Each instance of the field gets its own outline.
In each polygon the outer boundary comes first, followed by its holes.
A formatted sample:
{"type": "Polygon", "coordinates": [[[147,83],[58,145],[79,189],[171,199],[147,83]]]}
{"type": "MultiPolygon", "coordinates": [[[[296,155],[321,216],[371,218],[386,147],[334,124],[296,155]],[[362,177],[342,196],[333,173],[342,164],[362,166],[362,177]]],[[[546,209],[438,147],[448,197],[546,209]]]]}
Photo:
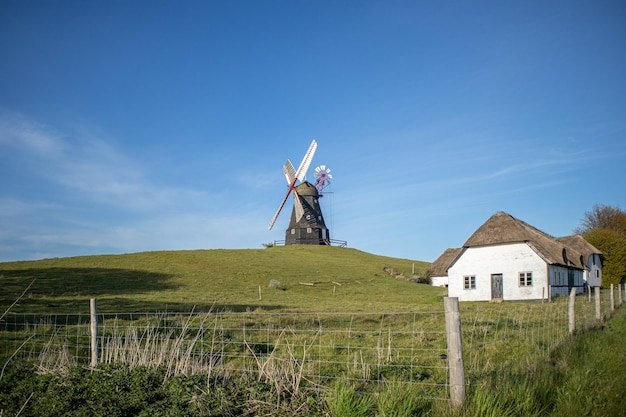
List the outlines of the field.
{"type": "MultiPolygon", "coordinates": [[[[68,258],[0,264],[1,359],[0,408],[11,398],[31,412],[49,413],[53,402],[68,415],[80,415],[76,405],[84,404],[80,412],[90,416],[102,398],[82,398],[86,393],[108,389],[136,391],[138,383],[144,392],[162,396],[161,401],[133,398],[114,407],[127,407],[117,415],[138,415],[140,409],[148,415],[166,414],[152,407],[165,402],[181,411],[170,415],[294,415],[360,415],[353,410],[363,406],[363,415],[489,415],[554,415],[558,415],[558,386],[567,382],[562,367],[573,341],[568,332],[567,298],[544,303],[461,303],[461,313],[466,375],[470,399],[464,412],[449,406],[443,297],[446,290],[410,281],[409,277],[424,275],[428,263],[377,256],[349,248],[293,246],[250,250],[211,250],[160,252],[68,258]],[[98,368],[117,381],[113,387],[93,376],[90,360],[89,299],[98,299],[99,319],[98,368]],[[60,388],[69,377],[78,388],[91,383],[72,396],[60,398],[60,388]],[[495,397],[490,384],[510,388],[506,398],[495,397]],[[186,395],[162,393],[166,390],[184,388],[186,395]],[[31,366],[39,371],[32,377],[31,366]]],[[[592,302],[583,297],[576,297],[577,338],[602,331],[603,325],[595,320],[592,302]]],[[[613,315],[606,301],[602,302],[603,323],[613,315]]]]}
{"type": "Polygon", "coordinates": [[[393,276],[425,273],[429,263],[378,256],[347,248],[319,246],[287,246],[255,250],[214,250],[151,252],[123,255],[77,257],[25,262],[0,263],[0,278],[2,285],[0,296],[0,309],[8,307],[22,292],[31,281],[35,280],[27,295],[11,310],[21,312],[89,312],[89,298],[98,298],[101,311],[116,312],[145,312],[186,311],[195,306],[197,311],[218,310],[242,311],[259,309],[269,311],[341,311],[345,312],[374,311],[408,311],[438,302],[445,293],[442,289],[412,283],[393,276]]]}

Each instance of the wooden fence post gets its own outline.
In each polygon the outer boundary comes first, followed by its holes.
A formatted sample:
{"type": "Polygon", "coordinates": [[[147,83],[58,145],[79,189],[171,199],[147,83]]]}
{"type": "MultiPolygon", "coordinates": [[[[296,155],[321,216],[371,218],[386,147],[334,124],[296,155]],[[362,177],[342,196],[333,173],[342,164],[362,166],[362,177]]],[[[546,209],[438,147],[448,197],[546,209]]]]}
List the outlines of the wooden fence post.
{"type": "Polygon", "coordinates": [[[594,287],[595,305],[596,320],[598,321],[602,321],[601,307],[600,292],[600,287],[594,287]]]}
{"type": "Polygon", "coordinates": [[[613,314],[615,309],[615,305],[614,288],[614,284],[611,284],[610,289],[610,301],[611,313],[613,314]]]}
{"type": "Polygon", "coordinates": [[[90,337],[91,357],[90,355],[91,363],[91,367],[96,367],[98,362],[98,344],[97,340],[98,334],[97,299],[93,298],[90,301],[90,337]]]}
{"type": "Polygon", "coordinates": [[[446,326],[447,342],[448,360],[450,380],[450,391],[451,401],[454,406],[459,407],[463,405],[465,401],[465,381],[461,329],[459,303],[458,297],[444,297],[445,320],[446,326]]]}
{"type": "Polygon", "coordinates": [[[618,285],[618,297],[619,305],[621,306],[623,304],[623,300],[622,289],[621,285],[618,285]]]}
{"type": "Polygon", "coordinates": [[[575,287],[571,289],[571,290],[568,303],[568,314],[569,332],[570,334],[574,333],[575,329],[575,305],[576,289],[575,287]]]}

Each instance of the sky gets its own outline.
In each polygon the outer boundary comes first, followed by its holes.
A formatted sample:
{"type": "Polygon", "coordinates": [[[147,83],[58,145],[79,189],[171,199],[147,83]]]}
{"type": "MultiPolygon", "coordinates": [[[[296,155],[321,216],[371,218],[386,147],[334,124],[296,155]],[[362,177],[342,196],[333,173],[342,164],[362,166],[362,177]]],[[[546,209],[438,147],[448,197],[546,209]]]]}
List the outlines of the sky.
{"type": "Polygon", "coordinates": [[[281,167],[288,158],[297,166],[313,138],[319,145],[306,179],[312,180],[315,166],[327,165],[334,177],[320,203],[332,238],[347,241],[348,247],[379,255],[432,262],[448,247],[459,247],[494,213],[504,211],[554,236],[570,235],[595,203],[626,209],[626,6],[623,1],[342,1],[161,1],[3,0],[0,4],[0,261],[168,250],[215,249],[262,249],[264,244],[284,239],[293,203],[290,199],[271,232],[267,226],[287,190],[281,167]]]}

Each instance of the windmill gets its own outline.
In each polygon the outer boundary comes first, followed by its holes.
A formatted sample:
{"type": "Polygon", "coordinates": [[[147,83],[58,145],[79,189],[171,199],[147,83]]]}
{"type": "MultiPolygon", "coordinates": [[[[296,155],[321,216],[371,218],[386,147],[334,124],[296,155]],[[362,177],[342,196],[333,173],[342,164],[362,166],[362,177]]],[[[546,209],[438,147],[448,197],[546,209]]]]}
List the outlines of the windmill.
{"type": "Polygon", "coordinates": [[[330,244],[330,238],[329,231],[324,222],[319,202],[319,191],[329,184],[329,171],[327,173],[324,167],[323,178],[316,174],[318,178],[315,186],[305,180],[306,173],[310,165],[317,147],[317,142],[313,140],[297,170],[293,166],[289,159],[282,168],[288,184],[288,190],[279,207],[269,224],[270,231],[291,193],[293,193],[294,203],[289,226],[286,232],[285,244],[330,244]],[[297,181],[301,183],[296,186],[297,181]]]}

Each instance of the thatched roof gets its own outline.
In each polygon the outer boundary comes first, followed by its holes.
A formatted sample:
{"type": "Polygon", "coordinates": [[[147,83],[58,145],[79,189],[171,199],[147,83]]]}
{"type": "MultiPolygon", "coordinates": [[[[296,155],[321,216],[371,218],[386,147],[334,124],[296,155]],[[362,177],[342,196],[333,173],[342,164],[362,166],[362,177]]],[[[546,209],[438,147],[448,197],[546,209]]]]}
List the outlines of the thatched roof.
{"type": "Polygon", "coordinates": [[[447,271],[450,266],[457,258],[461,252],[462,252],[463,248],[449,248],[444,251],[445,252],[433,262],[429,268],[430,276],[447,276],[447,271]]]}
{"type": "Polygon", "coordinates": [[[561,265],[584,269],[585,263],[581,252],[524,222],[504,212],[498,212],[492,216],[470,236],[463,246],[470,247],[486,246],[510,243],[526,243],[541,257],[549,264],[561,265]]]}
{"type": "Polygon", "coordinates": [[[594,254],[603,255],[601,251],[587,241],[582,235],[578,234],[574,235],[557,238],[558,241],[582,254],[587,259],[594,254]]]}

